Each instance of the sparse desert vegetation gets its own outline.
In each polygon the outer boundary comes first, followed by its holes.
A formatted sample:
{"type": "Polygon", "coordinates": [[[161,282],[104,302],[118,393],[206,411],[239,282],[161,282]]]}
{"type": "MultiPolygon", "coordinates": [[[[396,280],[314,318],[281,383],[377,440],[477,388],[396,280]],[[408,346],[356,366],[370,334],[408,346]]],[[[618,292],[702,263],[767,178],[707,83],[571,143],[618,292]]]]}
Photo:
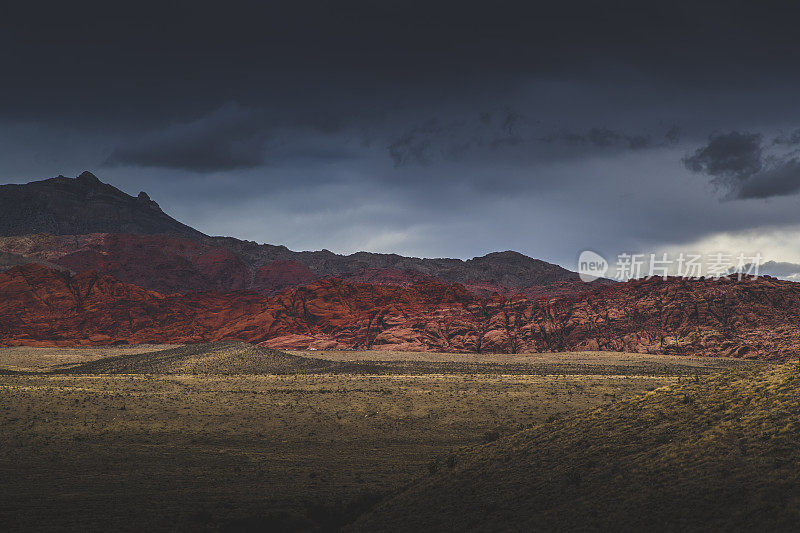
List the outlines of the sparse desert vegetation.
{"type": "Polygon", "coordinates": [[[12,346],[0,348],[0,372],[17,371],[35,372],[56,370],[60,368],[67,368],[79,364],[109,357],[150,352],[177,347],[179,345],[145,345],[106,346],[73,348],[67,347],[52,347],[44,348],[24,346],[12,346]]]}
{"type": "Polygon", "coordinates": [[[581,413],[573,413],[485,445],[463,450],[452,469],[440,469],[378,505],[351,528],[357,531],[507,531],[567,530],[574,531],[796,531],[800,518],[800,455],[797,444],[800,437],[800,375],[796,363],[745,370],[728,371],[664,386],[645,394],[581,413]]]}
{"type": "MultiPolygon", "coordinates": [[[[241,343],[219,343],[183,348],[108,349],[89,363],[73,352],[70,366],[47,366],[52,357],[64,364],[65,354],[48,348],[25,348],[38,372],[0,375],[0,478],[0,522],[12,529],[61,528],[227,530],[277,527],[292,530],[334,530],[356,519],[360,514],[418,479],[458,470],[476,446],[505,442],[508,435],[602,405],[613,404],[660,387],[690,382],[722,366],[752,366],[742,361],[699,359],[682,366],[668,358],[625,370],[625,354],[577,355],[570,371],[570,355],[536,355],[541,360],[520,362],[503,356],[460,363],[457,355],[413,354],[385,356],[374,373],[380,354],[355,352],[317,353],[325,361],[286,356],[241,343]],[[252,372],[232,374],[220,371],[220,365],[248,364],[252,372]],[[559,364],[548,373],[545,366],[530,366],[537,372],[523,373],[526,365],[559,364]],[[587,373],[587,369],[603,366],[606,372],[587,373]],[[262,366],[279,360],[283,367],[262,366]]],[[[21,368],[19,348],[0,350],[0,366],[21,368]]]]}

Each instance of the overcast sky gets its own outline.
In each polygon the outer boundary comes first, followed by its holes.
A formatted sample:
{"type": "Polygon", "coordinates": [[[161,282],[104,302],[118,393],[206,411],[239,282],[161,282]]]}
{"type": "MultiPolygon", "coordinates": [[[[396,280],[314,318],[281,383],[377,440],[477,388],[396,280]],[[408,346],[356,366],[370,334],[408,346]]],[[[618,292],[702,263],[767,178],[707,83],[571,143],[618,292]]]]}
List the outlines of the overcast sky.
{"type": "Polygon", "coordinates": [[[286,245],[294,250],[375,251],[430,257],[471,257],[507,248],[573,268],[581,250],[592,249],[610,257],[620,252],[700,251],[761,252],[767,259],[800,263],[800,54],[799,9],[775,2],[487,2],[472,6],[462,2],[293,2],[158,3],[4,3],[0,8],[0,183],[17,183],[88,170],[134,196],[143,189],[171,215],[207,233],[286,245]]]}

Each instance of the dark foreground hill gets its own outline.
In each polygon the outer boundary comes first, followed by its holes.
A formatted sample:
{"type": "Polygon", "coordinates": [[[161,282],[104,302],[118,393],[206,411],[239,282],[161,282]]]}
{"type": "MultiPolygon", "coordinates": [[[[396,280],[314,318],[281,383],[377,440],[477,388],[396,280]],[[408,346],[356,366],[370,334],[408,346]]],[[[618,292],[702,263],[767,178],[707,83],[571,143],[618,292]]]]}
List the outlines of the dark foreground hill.
{"type": "Polygon", "coordinates": [[[331,362],[303,357],[242,342],[230,341],[221,341],[190,345],[152,352],[122,355],[89,362],[70,368],[62,372],[76,374],[221,374],[225,375],[242,374],[285,374],[324,370],[332,366],[331,362]]]}
{"type": "Polygon", "coordinates": [[[745,371],[727,372],[656,390],[641,397],[603,407],[586,414],[576,414],[455,455],[440,463],[435,473],[380,504],[352,527],[359,531],[796,531],[800,520],[800,374],[796,363],[745,371]]]}

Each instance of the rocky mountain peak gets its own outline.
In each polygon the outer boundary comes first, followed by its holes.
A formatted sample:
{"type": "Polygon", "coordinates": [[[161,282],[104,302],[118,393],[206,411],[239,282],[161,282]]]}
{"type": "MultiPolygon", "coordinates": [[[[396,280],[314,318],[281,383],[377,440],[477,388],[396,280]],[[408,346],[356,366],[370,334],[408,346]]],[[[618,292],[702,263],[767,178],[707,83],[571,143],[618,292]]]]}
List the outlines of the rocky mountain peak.
{"type": "Polygon", "coordinates": [[[23,184],[0,185],[0,235],[10,236],[43,233],[58,235],[80,235],[99,233],[166,234],[197,238],[206,237],[202,233],[181,223],[162,212],[159,206],[144,192],[134,197],[109,184],[103,182],[91,172],[84,171],[74,179],[62,176],[23,184]]]}
{"type": "Polygon", "coordinates": [[[87,185],[96,185],[102,183],[95,175],[88,171],[83,171],[76,179],[79,183],[87,185]]]}
{"type": "Polygon", "coordinates": [[[156,210],[161,211],[159,204],[151,199],[149,195],[144,191],[140,191],[137,197],[137,201],[142,204],[148,207],[156,210]]]}

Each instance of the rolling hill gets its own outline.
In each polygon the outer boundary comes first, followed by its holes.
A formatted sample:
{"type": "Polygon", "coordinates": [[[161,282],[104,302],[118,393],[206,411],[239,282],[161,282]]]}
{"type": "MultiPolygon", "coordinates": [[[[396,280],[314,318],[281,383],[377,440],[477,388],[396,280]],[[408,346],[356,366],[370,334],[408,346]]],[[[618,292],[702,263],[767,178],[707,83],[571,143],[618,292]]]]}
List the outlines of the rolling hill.
{"type": "Polygon", "coordinates": [[[241,342],[231,341],[220,342],[202,343],[151,352],[128,354],[100,359],[75,366],[61,372],[73,374],[214,374],[219,375],[248,374],[292,374],[331,369],[332,362],[298,356],[241,342]]]}
{"type": "Polygon", "coordinates": [[[800,371],[795,363],[743,371],[730,371],[655,390],[645,395],[547,423],[484,446],[463,450],[440,464],[435,472],[378,505],[352,527],[353,531],[718,531],[794,531],[800,521],[800,422],[795,415],[800,407],[800,371]]]}

